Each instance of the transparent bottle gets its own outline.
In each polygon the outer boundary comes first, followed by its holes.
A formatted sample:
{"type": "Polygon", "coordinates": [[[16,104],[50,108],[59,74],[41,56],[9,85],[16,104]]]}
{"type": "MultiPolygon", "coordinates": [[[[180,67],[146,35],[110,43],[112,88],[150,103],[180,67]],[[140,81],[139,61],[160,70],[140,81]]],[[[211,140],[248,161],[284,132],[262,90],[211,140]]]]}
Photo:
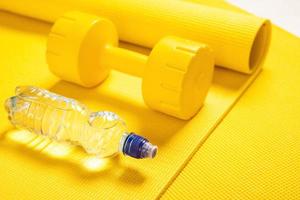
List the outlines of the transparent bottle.
{"type": "Polygon", "coordinates": [[[157,150],[157,146],[152,145],[148,140],[134,133],[128,133],[125,123],[114,113],[107,111],[93,112],[89,111],[87,107],[76,100],[55,94],[46,90],[32,86],[16,87],[16,95],[6,100],[5,107],[8,113],[8,118],[14,126],[28,130],[37,134],[45,136],[53,140],[64,142],[69,142],[83,147],[87,153],[97,155],[100,157],[108,157],[120,152],[126,155],[136,158],[151,158],[155,157],[157,150]]]}

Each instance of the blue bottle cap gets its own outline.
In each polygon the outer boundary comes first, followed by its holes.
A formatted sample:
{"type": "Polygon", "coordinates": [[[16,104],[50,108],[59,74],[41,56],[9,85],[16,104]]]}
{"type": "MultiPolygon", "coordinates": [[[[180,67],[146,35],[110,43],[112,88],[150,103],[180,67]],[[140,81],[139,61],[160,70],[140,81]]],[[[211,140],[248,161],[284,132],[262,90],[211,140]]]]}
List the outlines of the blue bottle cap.
{"type": "Polygon", "coordinates": [[[157,150],[157,146],[151,144],[147,139],[133,133],[128,134],[130,135],[126,135],[126,137],[124,140],[122,151],[124,154],[138,159],[149,158],[153,158],[156,156],[157,150]]]}

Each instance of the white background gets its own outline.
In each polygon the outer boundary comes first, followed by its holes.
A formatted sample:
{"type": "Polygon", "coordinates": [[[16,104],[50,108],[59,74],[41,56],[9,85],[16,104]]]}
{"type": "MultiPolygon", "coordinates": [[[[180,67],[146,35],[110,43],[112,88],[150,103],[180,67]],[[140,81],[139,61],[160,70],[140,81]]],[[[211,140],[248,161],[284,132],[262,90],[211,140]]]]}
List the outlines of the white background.
{"type": "Polygon", "coordinates": [[[259,16],[271,19],[272,23],[277,25],[281,27],[291,33],[300,37],[300,0],[226,0],[230,3],[248,11],[249,12],[259,16]]]}

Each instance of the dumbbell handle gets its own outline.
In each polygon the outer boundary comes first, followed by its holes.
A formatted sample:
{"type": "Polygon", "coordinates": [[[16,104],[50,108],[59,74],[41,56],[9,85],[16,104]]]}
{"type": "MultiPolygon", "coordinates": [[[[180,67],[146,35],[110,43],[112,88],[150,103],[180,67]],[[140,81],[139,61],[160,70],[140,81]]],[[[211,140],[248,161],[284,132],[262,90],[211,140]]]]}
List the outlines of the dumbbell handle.
{"type": "Polygon", "coordinates": [[[144,70],[146,66],[148,58],[148,56],[132,51],[125,49],[112,46],[107,46],[103,52],[101,56],[101,61],[103,65],[103,66],[122,72],[133,75],[138,77],[142,77],[144,73],[144,70]]]}

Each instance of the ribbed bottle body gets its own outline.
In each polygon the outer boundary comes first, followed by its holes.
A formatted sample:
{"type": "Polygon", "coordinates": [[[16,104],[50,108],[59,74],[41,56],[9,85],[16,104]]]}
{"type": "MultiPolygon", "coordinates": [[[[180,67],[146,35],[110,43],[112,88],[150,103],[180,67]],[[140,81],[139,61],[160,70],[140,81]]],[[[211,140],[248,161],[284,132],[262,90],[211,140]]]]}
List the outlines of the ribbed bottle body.
{"type": "Polygon", "coordinates": [[[118,152],[119,145],[122,135],[126,132],[126,127],[123,121],[114,113],[105,111],[92,113],[82,104],[75,100],[58,95],[42,89],[30,86],[18,87],[16,90],[16,95],[8,99],[5,104],[7,110],[9,114],[9,118],[12,124],[18,127],[23,128],[38,134],[60,142],[70,142],[82,146],[88,153],[97,155],[101,157],[108,157],[118,152]]]}

